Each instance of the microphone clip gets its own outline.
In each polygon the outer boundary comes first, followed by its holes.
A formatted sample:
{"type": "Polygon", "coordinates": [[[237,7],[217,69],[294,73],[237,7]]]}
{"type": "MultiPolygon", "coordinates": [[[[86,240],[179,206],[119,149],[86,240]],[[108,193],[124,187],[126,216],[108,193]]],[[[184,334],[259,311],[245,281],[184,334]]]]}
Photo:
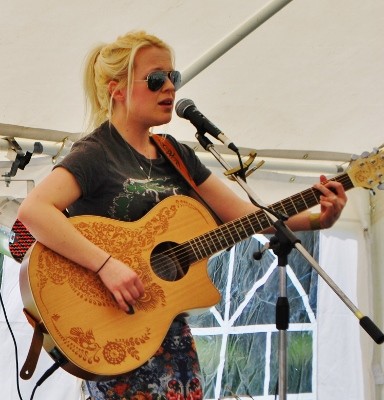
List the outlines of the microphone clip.
{"type": "Polygon", "coordinates": [[[234,175],[237,176],[243,176],[247,177],[250,175],[264,164],[265,162],[263,159],[250,169],[249,169],[252,164],[254,161],[257,155],[257,153],[253,151],[249,155],[248,160],[243,163],[243,165],[235,168],[233,168],[224,172],[224,175],[229,179],[233,181],[235,181],[234,175]]]}

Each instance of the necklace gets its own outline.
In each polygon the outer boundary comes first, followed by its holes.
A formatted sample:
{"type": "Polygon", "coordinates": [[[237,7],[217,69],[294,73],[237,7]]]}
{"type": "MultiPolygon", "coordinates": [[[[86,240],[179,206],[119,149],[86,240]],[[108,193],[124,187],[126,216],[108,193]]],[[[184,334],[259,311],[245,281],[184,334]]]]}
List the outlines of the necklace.
{"type": "Polygon", "coordinates": [[[139,167],[146,177],[147,177],[148,181],[152,180],[151,179],[152,164],[152,160],[150,157],[149,161],[149,165],[150,163],[148,173],[148,175],[145,171],[143,167],[139,161],[136,157],[135,155],[135,157],[138,163],[139,167]]]}
{"type": "MultiPolygon", "coordinates": [[[[148,172],[147,174],[139,159],[135,153],[137,152],[138,153],[130,144],[126,142],[130,151],[137,163],[140,169],[143,173],[149,182],[151,180],[152,164],[152,159],[149,157],[145,156],[149,161],[149,167],[148,172]]],[[[149,143],[147,143],[146,152],[147,155],[149,155],[149,143]]]]}

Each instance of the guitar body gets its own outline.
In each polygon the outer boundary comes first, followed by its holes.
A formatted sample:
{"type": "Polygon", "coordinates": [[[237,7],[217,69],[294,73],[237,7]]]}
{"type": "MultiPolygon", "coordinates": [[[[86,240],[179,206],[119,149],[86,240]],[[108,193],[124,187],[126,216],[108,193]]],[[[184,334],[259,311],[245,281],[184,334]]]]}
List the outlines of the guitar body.
{"type": "Polygon", "coordinates": [[[159,349],[173,319],[179,314],[188,310],[212,306],[220,300],[220,295],[208,277],[205,259],[188,266],[188,252],[170,253],[167,249],[217,227],[213,218],[201,204],[191,198],[183,196],[172,196],[161,202],[144,217],[136,222],[124,222],[96,216],[83,216],[70,218],[71,223],[86,237],[115,257],[133,268],[139,275],[145,285],[145,294],[133,308],[131,315],[122,311],[97,275],[59,255],[38,242],[31,247],[21,265],[20,280],[21,295],[27,314],[43,328],[44,336],[43,348],[52,355],[58,351],[69,361],[62,366],[70,373],[84,379],[98,380],[128,372],[137,368],[147,361],[159,349]],[[155,263],[158,252],[162,257],[155,263]],[[164,276],[164,270],[169,270],[164,276]]]}

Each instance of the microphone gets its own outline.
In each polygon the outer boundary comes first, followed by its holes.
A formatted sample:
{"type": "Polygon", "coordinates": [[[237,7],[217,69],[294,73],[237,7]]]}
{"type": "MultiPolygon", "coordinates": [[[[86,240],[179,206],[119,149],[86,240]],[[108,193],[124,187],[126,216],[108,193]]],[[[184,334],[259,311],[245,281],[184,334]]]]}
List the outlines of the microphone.
{"type": "Polygon", "coordinates": [[[238,149],[232,141],[217,127],[202,114],[196,107],[193,101],[189,99],[180,99],[177,103],[175,108],[176,112],[179,117],[184,118],[190,121],[197,129],[199,133],[208,133],[220,141],[230,149],[238,154],[238,149]]]}

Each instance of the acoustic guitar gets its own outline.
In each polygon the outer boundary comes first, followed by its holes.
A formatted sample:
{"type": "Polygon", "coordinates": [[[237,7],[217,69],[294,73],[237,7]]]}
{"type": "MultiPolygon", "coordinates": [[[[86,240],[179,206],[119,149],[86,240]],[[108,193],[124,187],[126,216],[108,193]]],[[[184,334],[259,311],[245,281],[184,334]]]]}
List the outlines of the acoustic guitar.
{"type": "MultiPolygon", "coordinates": [[[[271,226],[272,222],[262,210],[218,226],[208,211],[198,202],[186,196],[172,196],[162,201],[141,219],[135,222],[124,222],[96,216],[81,216],[69,218],[72,224],[87,238],[113,256],[133,268],[139,275],[145,286],[145,294],[128,313],[122,311],[96,274],[59,255],[38,242],[31,246],[21,265],[20,282],[22,298],[29,321],[43,333],[43,347],[54,360],[64,357],[65,362],[62,367],[70,373],[80,378],[98,380],[128,372],[139,367],[158,351],[173,319],[179,314],[189,310],[214,306],[220,299],[220,295],[208,276],[206,265],[209,257],[271,226]]],[[[372,188],[382,183],[384,160],[383,152],[379,152],[352,162],[347,172],[331,179],[341,183],[346,190],[356,187],[372,188]]],[[[272,205],[271,209],[291,216],[319,204],[320,192],[312,187],[272,205]]]]}

